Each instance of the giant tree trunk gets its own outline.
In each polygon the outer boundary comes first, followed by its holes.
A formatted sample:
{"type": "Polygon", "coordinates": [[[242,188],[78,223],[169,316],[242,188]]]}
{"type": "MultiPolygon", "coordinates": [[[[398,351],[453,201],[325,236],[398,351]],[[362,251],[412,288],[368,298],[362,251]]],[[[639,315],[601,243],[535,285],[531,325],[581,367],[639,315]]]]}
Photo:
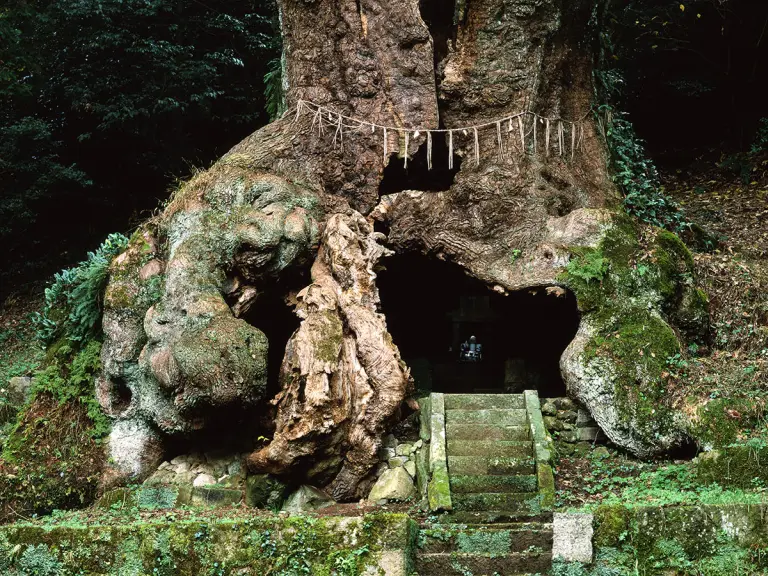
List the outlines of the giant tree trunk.
{"type": "MultiPolygon", "coordinates": [[[[413,386],[379,309],[375,265],[386,253],[413,251],[454,262],[498,292],[565,284],[564,268],[576,247],[596,249],[613,223],[619,199],[606,174],[605,154],[590,109],[593,97],[592,72],[602,0],[422,0],[425,22],[417,0],[281,0],[287,115],[245,139],[210,169],[184,186],[159,218],[145,226],[113,268],[105,318],[104,374],[98,389],[102,405],[117,421],[110,441],[115,475],[144,477],[163,455],[163,440],[207,429],[222,411],[246,407],[265,413],[265,335],[240,318],[264,291],[281,289],[280,278],[311,267],[311,283],[295,296],[301,325],[287,344],[281,372],[273,440],[248,459],[252,471],[299,475],[328,486],[337,499],[356,498],[374,463],[382,435],[396,422],[413,386]],[[461,167],[448,191],[407,190],[379,197],[385,165],[402,162],[426,143],[425,129],[455,129],[491,123],[477,130],[453,131],[453,148],[461,167]],[[338,115],[390,127],[385,152],[381,128],[335,130],[338,115]],[[148,285],[154,277],[165,279],[163,294],[152,294],[148,285]],[[374,220],[387,224],[388,239],[373,231],[374,220]],[[325,106],[321,133],[315,106],[325,106]],[[517,121],[495,122],[527,110],[517,121]]],[[[588,401],[596,419],[614,432],[613,440],[649,453],[674,443],[680,434],[650,440],[616,424],[613,412],[600,408],[611,399],[610,381],[596,394],[581,393],[586,375],[572,369],[564,370],[570,393],[588,401]]],[[[585,351],[588,338],[570,353],[571,360],[585,351]]]]}

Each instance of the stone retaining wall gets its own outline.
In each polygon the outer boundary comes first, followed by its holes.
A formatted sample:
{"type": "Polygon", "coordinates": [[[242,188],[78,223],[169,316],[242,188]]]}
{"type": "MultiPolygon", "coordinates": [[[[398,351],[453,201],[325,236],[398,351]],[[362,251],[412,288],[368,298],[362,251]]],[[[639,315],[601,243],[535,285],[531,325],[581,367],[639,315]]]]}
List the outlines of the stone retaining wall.
{"type": "Polygon", "coordinates": [[[22,523],[0,527],[0,574],[7,576],[53,575],[60,576],[90,575],[115,576],[229,575],[252,576],[271,574],[334,574],[344,565],[346,574],[365,574],[389,576],[409,576],[412,572],[412,543],[415,539],[415,523],[403,514],[372,514],[360,517],[290,518],[275,515],[231,518],[204,517],[181,521],[159,518],[142,522],[127,517],[119,524],[100,525],[84,517],[56,524],[22,523]]]}
{"type": "Polygon", "coordinates": [[[557,398],[541,398],[542,405],[541,409],[547,429],[556,441],[573,444],[581,442],[600,443],[607,439],[587,410],[579,406],[572,400],[566,397],[557,398]]]}

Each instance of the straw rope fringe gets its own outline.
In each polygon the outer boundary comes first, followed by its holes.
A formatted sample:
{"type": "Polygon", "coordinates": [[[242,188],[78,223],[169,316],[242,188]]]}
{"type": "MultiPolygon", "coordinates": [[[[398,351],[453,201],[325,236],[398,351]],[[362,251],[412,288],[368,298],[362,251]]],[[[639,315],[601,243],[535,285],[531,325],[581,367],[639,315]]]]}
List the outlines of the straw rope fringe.
{"type": "Polygon", "coordinates": [[[573,121],[560,118],[548,118],[529,111],[522,112],[489,122],[471,126],[446,129],[407,128],[382,125],[347,116],[306,100],[299,100],[296,107],[294,123],[298,123],[304,113],[308,113],[312,117],[310,133],[317,131],[318,136],[325,136],[325,127],[334,127],[333,146],[344,150],[344,131],[359,133],[364,129],[370,129],[370,133],[374,134],[380,129],[383,133],[383,159],[386,164],[389,157],[389,134],[392,130],[404,138],[403,166],[408,167],[411,133],[415,139],[425,132],[427,148],[427,170],[433,169],[433,134],[438,133],[447,134],[448,148],[448,169],[454,169],[454,131],[468,136],[471,130],[473,141],[473,153],[476,167],[480,165],[480,153],[479,130],[495,125],[499,161],[504,161],[506,156],[502,124],[508,123],[507,133],[512,137],[513,123],[517,119],[521,153],[539,153],[538,123],[544,124],[544,140],[545,155],[549,157],[552,138],[552,122],[556,122],[554,138],[557,142],[558,155],[567,158],[566,141],[566,130],[570,131],[570,159],[574,160],[576,151],[583,148],[584,132],[584,121],[589,113],[579,120],[573,121]],[[532,150],[526,150],[526,126],[528,117],[532,117],[531,123],[532,143],[532,150]]]}

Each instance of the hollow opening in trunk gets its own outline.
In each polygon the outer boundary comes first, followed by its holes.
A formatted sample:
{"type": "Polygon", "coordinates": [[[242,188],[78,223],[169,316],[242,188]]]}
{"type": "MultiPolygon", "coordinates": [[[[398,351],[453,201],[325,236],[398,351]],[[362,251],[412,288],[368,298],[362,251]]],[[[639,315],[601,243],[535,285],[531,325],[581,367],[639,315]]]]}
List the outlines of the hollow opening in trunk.
{"type": "Polygon", "coordinates": [[[459,266],[419,256],[403,255],[386,259],[378,280],[382,310],[386,316],[388,329],[413,375],[419,392],[470,393],[518,393],[526,389],[536,389],[542,397],[566,396],[566,392],[559,366],[560,356],[576,334],[580,319],[574,295],[568,291],[539,287],[503,295],[493,292],[483,283],[464,274],[459,266]]]}
{"type": "Polygon", "coordinates": [[[433,139],[432,162],[432,169],[429,169],[427,159],[427,143],[422,144],[414,155],[409,158],[407,168],[403,159],[393,154],[384,170],[383,175],[379,188],[379,195],[385,195],[408,190],[435,191],[446,191],[450,189],[461,166],[462,158],[456,154],[453,155],[453,168],[449,168],[447,135],[438,132],[433,139]]]}
{"type": "Polygon", "coordinates": [[[448,50],[449,42],[454,40],[456,31],[455,18],[455,0],[420,0],[419,4],[421,16],[428,28],[433,40],[434,52],[434,59],[436,67],[448,54],[448,50]]]}
{"type": "Polygon", "coordinates": [[[294,313],[293,308],[286,302],[285,297],[289,290],[272,289],[260,295],[254,303],[242,317],[246,321],[263,332],[268,340],[267,369],[268,373],[266,397],[271,398],[279,391],[279,375],[287,343],[294,332],[299,328],[300,322],[294,313]]]}

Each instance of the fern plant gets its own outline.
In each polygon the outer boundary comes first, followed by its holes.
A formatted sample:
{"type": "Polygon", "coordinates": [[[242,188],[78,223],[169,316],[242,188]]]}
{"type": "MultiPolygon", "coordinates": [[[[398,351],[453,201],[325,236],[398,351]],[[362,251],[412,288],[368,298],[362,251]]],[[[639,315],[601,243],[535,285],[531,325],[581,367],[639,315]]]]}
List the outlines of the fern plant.
{"type": "Polygon", "coordinates": [[[282,84],[282,62],[281,58],[275,58],[268,63],[268,70],[264,77],[266,109],[271,121],[279,118],[285,111],[285,101],[282,84]]]}
{"type": "Polygon", "coordinates": [[[608,273],[610,266],[609,260],[603,257],[599,251],[590,251],[570,261],[567,266],[568,275],[578,278],[588,284],[593,281],[601,282],[608,273]]]}
{"type": "Polygon", "coordinates": [[[82,342],[99,335],[102,310],[102,298],[108,278],[108,270],[111,260],[125,249],[128,243],[128,238],[121,234],[111,234],[96,251],[88,253],[87,259],[76,266],[62,271],[54,275],[54,282],[45,291],[45,300],[42,313],[36,313],[33,317],[37,338],[47,345],[64,336],[75,342],[82,342]]]}

